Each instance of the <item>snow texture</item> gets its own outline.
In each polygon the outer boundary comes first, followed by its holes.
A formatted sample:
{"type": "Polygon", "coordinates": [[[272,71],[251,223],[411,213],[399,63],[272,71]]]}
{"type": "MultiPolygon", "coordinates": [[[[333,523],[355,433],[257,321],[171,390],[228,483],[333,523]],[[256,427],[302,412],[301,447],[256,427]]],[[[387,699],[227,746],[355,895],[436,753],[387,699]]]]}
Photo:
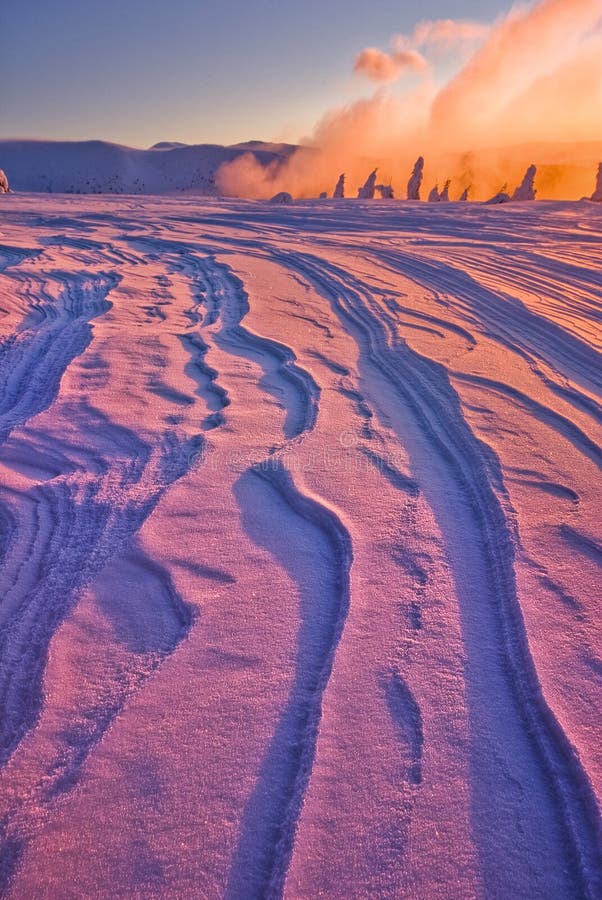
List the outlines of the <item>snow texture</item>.
{"type": "Polygon", "coordinates": [[[590,203],[452,204],[301,202],[290,205],[180,198],[11,195],[1,203],[0,293],[0,891],[6,898],[478,898],[597,898],[602,896],[600,805],[602,794],[599,593],[602,541],[601,205],[590,203]]]}

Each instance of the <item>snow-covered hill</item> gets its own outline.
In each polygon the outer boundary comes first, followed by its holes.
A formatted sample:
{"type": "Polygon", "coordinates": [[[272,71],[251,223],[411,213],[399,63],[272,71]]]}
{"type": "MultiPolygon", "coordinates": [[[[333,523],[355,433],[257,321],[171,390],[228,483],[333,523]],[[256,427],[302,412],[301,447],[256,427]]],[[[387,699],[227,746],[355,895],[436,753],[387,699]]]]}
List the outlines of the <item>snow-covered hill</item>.
{"type": "Polygon", "coordinates": [[[18,191],[61,193],[135,193],[152,194],[187,191],[208,195],[216,194],[214,176],[220,165],[250,152],[261,165],[284,162],[294,150],[294,146],[283,144],[264,144],[255,141],[228,147],[217,145],[186,145],[173,142],[162,142],[147,150],[142,150],[102,141],[67,142],[39,140],[0,140],[0,161],[10,180],[11,186],[18,191]]]}

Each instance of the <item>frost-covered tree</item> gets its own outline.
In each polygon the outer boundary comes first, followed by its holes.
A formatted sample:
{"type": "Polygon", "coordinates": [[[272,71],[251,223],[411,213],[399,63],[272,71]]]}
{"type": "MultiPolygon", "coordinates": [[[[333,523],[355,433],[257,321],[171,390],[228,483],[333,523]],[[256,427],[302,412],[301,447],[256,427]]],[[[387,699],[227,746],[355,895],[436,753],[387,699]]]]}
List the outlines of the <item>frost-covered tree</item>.
{"type": "Polygon", "coordinates": [[[373,199],[375,194],[376,184],[377,168],[371,172],[363,186],[358,190],[358,199],[373,199]]]}
{"type": "Polygon", "coordinates": [[[533,201],[536,197],[536,191],[534,187],[534,180],[537,170],[535,165],[531,165],[527,170],[521,183],[516,189],[512,197],[512,201],[533,201]]]}
{"type": "Polygon", "coordinates": [[[449,202],[449,194],[450,180],[448,179],[445,183],[443,188],[438,199],[442,202],[449,202]]]}
{"type": "Polygon", "coordinates": [[[415,164],[407,186],[407,200],[417,201],[420,200],[420,190],[423,177],[424,159],[421,155],[417,160],[415,164]]]}
{"type": "Polygon", "coordinates": [[[441,198],[438,189],[438,185],[435,185],[431,190],[428,197],[428,202],[430,203],[439,202],[441,198]]]}
{"type": "Polygon", "coordinates": [[[596,187],[590,199],[595,202],[602,202],[602,163],[600,163],[598,167],[596,187]]]}
{"type": "Polygon", "coordinates": [[[9,186],[7,177],[3,170],[0,169],[0,193],[9,193],[9,186]]]}
{"type": "Polygon", "coordinates": [[[510,196],[507,192],[507,186],[508,185],[504,184],[500,191],[488,200],[485,204],[492,205],[501,204],[509,202],[511,200],[510,196]]]}
{"type": "Polygon", "coordinates": [[[391,184],[387,185],[380,184],[376,185],[376,189],[380,194],[382,199],[394,199],[394,192],[391,184]]]}
{"type": "Polygon", "coordinates": [[[333,199],[343,199],[345,195],[344,193],[345,179],[345,175],[343,172],[339,177],[339,178],[335,187],[333,195],[333,199]]]}
{"type": "Polygon", "coordinates": [[[319,194],[319,199],[323,200],[328,198],[328,195],[326,191],[324,191],[319,194]]]}
{"type": "Polygon", "coordinates": [[[464,189],[464,190],[460,196],[458,201],[464,202],[468,201],[469,192],[470,190],[470,186],[469,186],[464,189]]]}
{"type": "Polygon", "coordinates": [[[289,204],[293,202],[292,194],[282,191],[273,196],[270,201],[271,203],[280,204],[289,204]]]}

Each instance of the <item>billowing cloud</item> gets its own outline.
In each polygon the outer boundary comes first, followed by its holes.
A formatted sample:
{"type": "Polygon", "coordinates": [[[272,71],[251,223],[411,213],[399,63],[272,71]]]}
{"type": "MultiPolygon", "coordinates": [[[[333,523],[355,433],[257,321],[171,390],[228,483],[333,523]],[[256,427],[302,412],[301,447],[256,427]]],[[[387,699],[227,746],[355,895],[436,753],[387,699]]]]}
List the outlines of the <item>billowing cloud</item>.
{"type": "Polygon", "coordinates": [[[473,43],[481,41],[485,38],[491,29],[490,25],[470,20],[460,20],[444,19],[446,20],[422,21],[416,26],[410,38],[404,38],[412,46],[418,47],[441,46],[448,48],[467,43],[473,43]]]}
{"type": "MultiPolygon", "coordinates": [[[[530,117],[537,125],[534,130],[543,137],[550,124],[540,115],[538,82],[545,78],[552,78],[581,53],[582,48],[602,21],[602,6],[600,0],[541,0],[531,8],[513,11],[493,28],[487,40],[460,71],[439,93],[433,104],[431,118],[434,139],[442,140],[446,134],[453,145],[470,145],[504,139],[508,142],[525,137],[517,127],[515,134],[502,134],[507,128],[513,129],[512,112],[522,95],[521,118],[530,117]]],[[[595,114],[589,94],[572,91],[569,105],[559,105],[552,118],[557,130],[572,137],[571,125],[576,108],[584,105],[591,108],[590,127],[595,128],[595,114]]],[[[596,64],[588,64],[593,86],[602,78],[602,55],[596,64]]]]}
{"type": "Polygon", "coordinates": [[[373,95],[323,115],[303,149],[294,154],[286,165],[266,170],[252,160],[219,170],[218,185],[223,192],[263,198],[284,189],[298,196],[316,196],[320,191],[332,189],[341,171],[346,171],[349,194],[365,179],[368,170],[379,165],[379,176],[402,189],[416,156],[426,157],[425,184],[452,178],[452,197],[471,181],[475,199],[521,178],[528,164],[538,163],[538,186],[548,185],[538,196],[579,196],[592,190],[593,166],[602,147],[602,0],[541,0],[527,7],[515,8],[492,25],[446,20],[419,23],[410,36],[396,35],[388,52],[370,48],[356,59],[356,70],[380,83],[373,95]],[[470,53],[447,83],[437,88],[425,61],[433,48],[455,48],[461,57],[470,53]],[[408,70],[424,74],[403,92],[387,86],[408,70]],[[578,150],[585,167],[578,167],[570,144],[576,142],[598,142],[578,150]]]}
{"type": "Polygon", "coordinates": [[[483,40],[489,32],[490,26],[475,21],[446,19],[421,21],[410,35],[398,34],[392,38],[389,51],[373,47],[367,47],[358,54],[354,63],[354,72],[376,82],[389,83],[396,81],[403,75],[410,71],[423,72],[430,68],[424,52],[454,51],[483,40]]]}
{"type": "Polygon", "coordinates": [[[354,61],[354,71],[365,76],[371,80],[383,83],[391,82],[396,80],[407,71],[423,71],[427,66],[426,60],[417,50],[409,49],[401,49],[397,51],[386,52],[376,48],[370,47],[360,52],[354,61]]]}

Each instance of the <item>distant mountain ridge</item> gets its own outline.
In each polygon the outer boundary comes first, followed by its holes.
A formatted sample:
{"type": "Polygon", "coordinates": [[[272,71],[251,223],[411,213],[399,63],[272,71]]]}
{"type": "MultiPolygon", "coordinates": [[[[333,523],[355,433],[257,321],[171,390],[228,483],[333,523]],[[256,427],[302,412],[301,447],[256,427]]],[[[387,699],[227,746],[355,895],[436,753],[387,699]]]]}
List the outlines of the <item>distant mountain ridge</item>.
{"type": "Polygon", "coordinates": [[[212,145],[188,145],[175,142],[160,142],[148,149],[138,149],[102,141],[0,140],[0,166],[6,172],[12,189],[18,191],[57,193],[125,193],[156,194],[187,191],[210,196],[216,194],[215,174],[222,163],[230,162],[245,154],[252,154],[260,165],[283,164],[297,148],[293,145],[251,141],[230,146],[212,145]]]}

